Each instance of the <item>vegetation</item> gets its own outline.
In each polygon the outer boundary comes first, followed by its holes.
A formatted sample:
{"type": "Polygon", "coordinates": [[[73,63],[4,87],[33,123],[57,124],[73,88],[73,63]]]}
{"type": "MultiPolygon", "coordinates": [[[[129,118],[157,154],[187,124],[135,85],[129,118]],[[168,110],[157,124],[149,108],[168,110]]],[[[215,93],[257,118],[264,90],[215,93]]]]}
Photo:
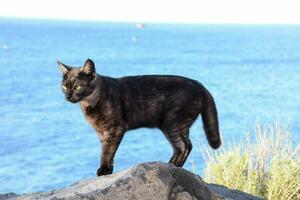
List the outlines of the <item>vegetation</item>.
{"type": "Polygon", "coordinates": [[[204,175],[204,179],[208,182],[214,183],[226,186],[232,189],[236,189],[242,191],[267,199],[274,200],[300,200],[300,145],[293,147],[288,129],[288,125],[282,125],[277,121],[273,123],[262,127],[258,122],[254,130],[254,134],[247,133],[246,141],[239,144],[232,144],[219,151],[213,151],[207,148],[202,152],[206,161],[206,165],[204,175]],[[254,139],[250,139],[250,135],[254,135],[254,139]]]}

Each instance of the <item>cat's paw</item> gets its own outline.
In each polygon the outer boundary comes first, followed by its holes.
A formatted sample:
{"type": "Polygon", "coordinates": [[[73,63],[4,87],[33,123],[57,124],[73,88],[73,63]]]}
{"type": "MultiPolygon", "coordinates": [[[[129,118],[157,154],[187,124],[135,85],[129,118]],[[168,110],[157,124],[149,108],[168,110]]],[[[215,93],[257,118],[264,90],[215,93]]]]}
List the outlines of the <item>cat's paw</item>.
{"type": "Polygon", "coordinates": [[[98,168],[96,175],[97,173],[97,176],[105,175],[112,174],[113,170],[113,166],[110,167],[106,165],[101,166],[99,169],[98,168]]]}

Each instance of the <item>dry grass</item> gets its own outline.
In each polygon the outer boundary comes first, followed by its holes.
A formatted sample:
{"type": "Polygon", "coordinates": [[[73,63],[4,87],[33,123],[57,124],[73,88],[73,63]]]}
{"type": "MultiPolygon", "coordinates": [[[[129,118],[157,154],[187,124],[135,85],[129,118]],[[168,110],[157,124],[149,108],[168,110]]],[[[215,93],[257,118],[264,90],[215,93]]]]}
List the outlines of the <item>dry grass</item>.
{"type": "Polygon", "coordinates": [[[213,151],[207,148],[202,152],[206,161],[205,175],[204,179],[208,182],[224,185],[230,188],[240,190],[264,198],[272,200],[300,200],[300,145],[293,147],[291,142],[287,124],[283,125],[277,121],[272,124],[263,126],[257,123],[254,130],[254,138],[252,142],[249,132],[244,143],[236,144],[232,144],[227,147],[219,151],[213,151]]]}

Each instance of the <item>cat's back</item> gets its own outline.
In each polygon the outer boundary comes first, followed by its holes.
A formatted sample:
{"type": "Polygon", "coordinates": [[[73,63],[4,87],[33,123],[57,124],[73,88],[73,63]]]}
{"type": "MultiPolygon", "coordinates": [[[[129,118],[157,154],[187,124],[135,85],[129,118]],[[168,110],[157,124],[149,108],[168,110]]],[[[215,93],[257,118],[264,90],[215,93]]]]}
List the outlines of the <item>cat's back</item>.
{"type": "Polygon", "coordinates": [[[194,81],[194,80],[189,78],[177,75],[138,75],[134,76],[126,76],[118,78],[118,81],[123,82],[133,81],[150,82],[152,83],[157,81],[170,82],[179,82],[186,81],[191,80],[189,81],[194,81]]]}
{"type": "Polygon", "coordinates": [[[174,75],[140,75],[138,76],[128,76],[117,79],[118,82],[122,88],[127,89],[131,89],[137,91],[142,90],[140,91],[150,90],[165,91],[165,90],[169,91],[176,90],[183,90],[181,89],[188,90],[194,89],[199,90],[204,89],[204,87],[197,81],[186,77],[174,75]]]}

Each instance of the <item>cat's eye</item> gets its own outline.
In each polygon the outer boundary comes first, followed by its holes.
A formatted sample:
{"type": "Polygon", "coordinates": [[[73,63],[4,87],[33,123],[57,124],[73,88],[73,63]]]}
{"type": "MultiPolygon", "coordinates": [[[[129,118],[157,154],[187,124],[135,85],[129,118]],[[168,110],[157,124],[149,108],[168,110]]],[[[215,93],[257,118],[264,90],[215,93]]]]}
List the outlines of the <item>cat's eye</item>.
{"type": "Polygon", "coordinates": [[[75,86],[76,91],[77,90],[81,89],[81,86],[77,85],[78,86],[75,86]]]}
{"type": "Polygon", "coordinates": [[[65,90],[68,88],[64,85],[62,85],[62,88],[65,90]]]}

